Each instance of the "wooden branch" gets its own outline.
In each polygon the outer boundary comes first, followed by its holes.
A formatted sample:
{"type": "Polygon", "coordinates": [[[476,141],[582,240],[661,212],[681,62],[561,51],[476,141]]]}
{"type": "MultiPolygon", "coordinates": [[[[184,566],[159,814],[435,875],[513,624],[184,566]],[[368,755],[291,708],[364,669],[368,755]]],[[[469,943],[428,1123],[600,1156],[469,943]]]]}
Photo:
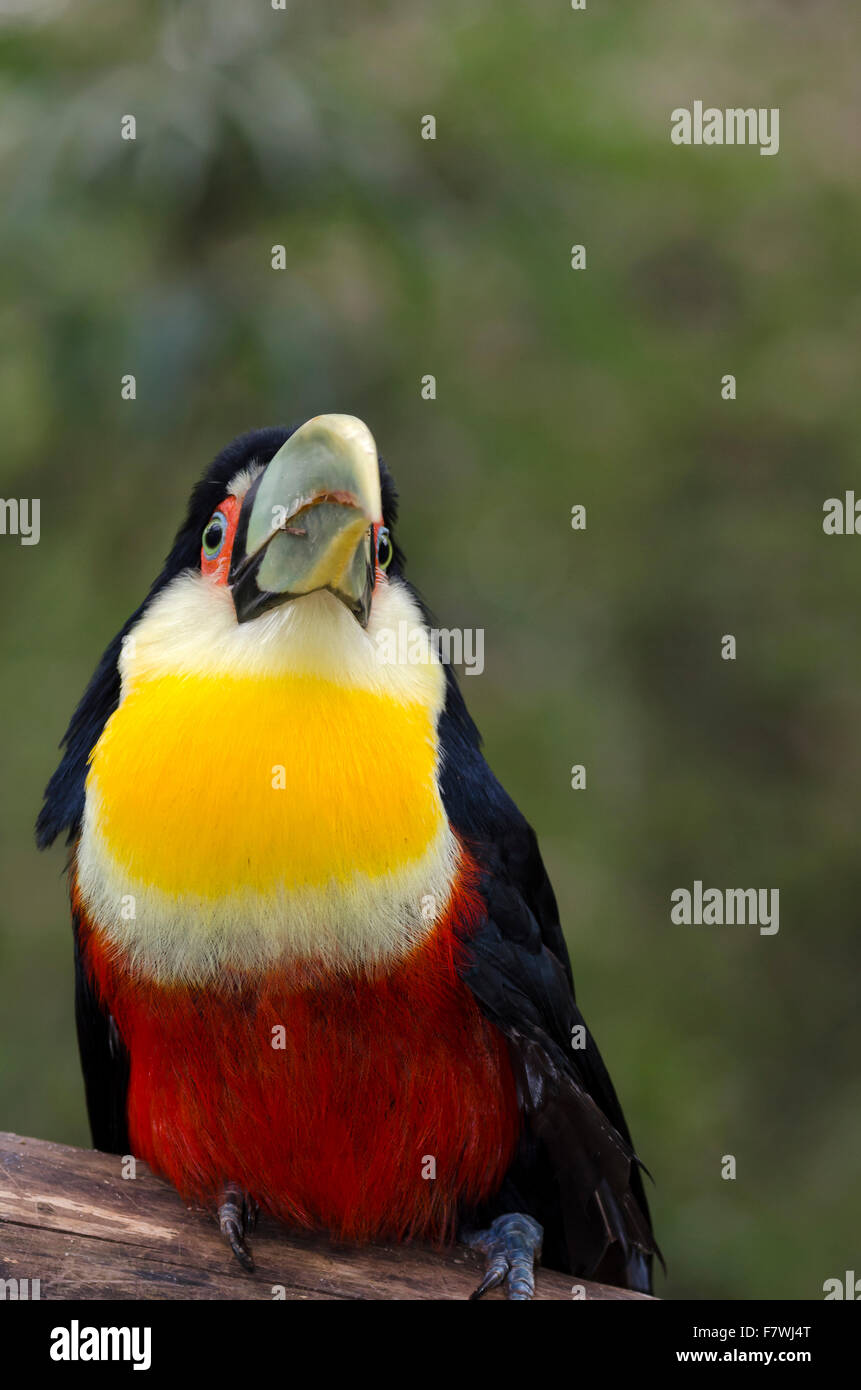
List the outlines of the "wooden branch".
{"type": "MultiPolygon", "coordinates": [[[[136,1179],[123,1180],[119,1157],[0,1132],[0,1279],[38,1281],[40,1299],[270,1300],[276,1297],[319,1300],[377,1300],[466,1299],[481,1278],[481,1262],[474,1252],[460,1246],[441,1252],[419,1245],[337,1245],[320,1236],[295,1235],[262,1218],[251,1241],[257,1271],[251,1276],[239,1267],[220,1235],[212,1215],[199,1207],[186,1207],[173,1189],[138,1162],[136,1179]]],[[[637,1299],[644,1296],[541,1269],[536,1280],[537,1300],[571,1300],[574,1284],[584,1286],[587,1300],[637,1299]]],[[[496,1290],[488,1298],[504,1296],[496,1290]]]]}

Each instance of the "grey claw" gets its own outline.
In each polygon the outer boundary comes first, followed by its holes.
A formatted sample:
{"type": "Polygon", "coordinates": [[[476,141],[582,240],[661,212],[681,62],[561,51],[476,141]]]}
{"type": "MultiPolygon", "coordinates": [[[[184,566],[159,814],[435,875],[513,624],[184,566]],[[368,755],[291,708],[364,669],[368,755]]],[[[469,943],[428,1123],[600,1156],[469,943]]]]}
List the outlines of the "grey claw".
{"type": "Polygon", "coordinates": [[[464,1242],[485,1254],[487,1265],[485,1276],[470,1298],[476,1300],[495,1287],[507,1282],[507,1298],[512,1301],[529,1301],[534,1295],[534,1265],[540,1255],[543,1233],[541,1226],[532,1217],[519,1213],[510,1213],[495,1219],[486,1231],[468,1233],[464,1242]]]}
{"type": "Polygon", "coordinates": [[[239,1263],[247,1272],[252,1273],[255,1268],[252,1255],[246,1243],[245,1236],[255,1228],[258,1208],[256,1201],[236,1187],[231,1186],[225,1189],[218,1210],[219,1226],[222,1234],[229,1242],[234,1255],[239,1263]]]}

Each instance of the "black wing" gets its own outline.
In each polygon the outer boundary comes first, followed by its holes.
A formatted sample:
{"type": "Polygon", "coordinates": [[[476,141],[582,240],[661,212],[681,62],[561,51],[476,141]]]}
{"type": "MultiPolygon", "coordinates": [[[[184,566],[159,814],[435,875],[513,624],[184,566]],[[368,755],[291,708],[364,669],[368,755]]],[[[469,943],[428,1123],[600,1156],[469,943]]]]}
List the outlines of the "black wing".
{"type": "Polygon", "coordinates": [[[493,775],[480,752],[480,738],[449,669],[446,708],[440,722],[443,800],[450,822],[479,864],[486,919],[471,942],[470,963],[463,976],[484,1013],[507,1036],[524,1122],[521,1146],[501,1192],[491,1205],[472,1218],[484,1221],[507,1210],[526,1211],[545,1227],[543,1258],[550,1266],[650,1293],[652,1253],[657,1253],[638,1163],[619,1102],[598,1050],[576,1004],[569,960],[553,892],[542,862],[534,832],[493,775]],[[584,1029],[585,1047],[574,1048],[577,1028],[584,1029]]]}

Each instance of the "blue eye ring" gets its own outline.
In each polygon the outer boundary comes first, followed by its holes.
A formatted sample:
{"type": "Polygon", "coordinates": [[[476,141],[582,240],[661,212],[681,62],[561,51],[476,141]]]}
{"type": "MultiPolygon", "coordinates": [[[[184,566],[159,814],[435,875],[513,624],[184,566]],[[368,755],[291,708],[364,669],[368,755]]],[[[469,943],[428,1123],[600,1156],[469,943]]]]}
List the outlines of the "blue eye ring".
{"type": "Polygon", "coordinates": [[[380,527],[377,533],[377,563],[381,569],[386,570],[389,566],[393,557],[393,545],[388,527],[380,527]]]}
{"type": "Polygon", "coordinates": [[[221,510],[217,510],[212,516],[205,527],[201,541],[203,554],[207,560],[215,559],[221,551],[228,533],[228,519],[221,510]]]}

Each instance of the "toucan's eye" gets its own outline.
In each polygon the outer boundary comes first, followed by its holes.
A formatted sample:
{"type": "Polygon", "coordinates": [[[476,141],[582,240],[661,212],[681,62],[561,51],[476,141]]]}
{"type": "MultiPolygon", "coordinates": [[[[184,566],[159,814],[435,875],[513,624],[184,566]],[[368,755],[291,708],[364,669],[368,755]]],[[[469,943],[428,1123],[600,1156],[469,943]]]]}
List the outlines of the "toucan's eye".
{"type": "Polygon", "coordinates": [[[222,549],[228,530],[228,520],[221,511],[216,511],[207,524],[202,537],[202,548],[204,556],[210,560],[216,558],[222,549]]]}
{"type": "Polygon", "coordinates": [[[377,534],[377,562],[383,570],[387,569],[393,556],[393,547],[389,531],[387,527],[381,527],[377,534]]]}

